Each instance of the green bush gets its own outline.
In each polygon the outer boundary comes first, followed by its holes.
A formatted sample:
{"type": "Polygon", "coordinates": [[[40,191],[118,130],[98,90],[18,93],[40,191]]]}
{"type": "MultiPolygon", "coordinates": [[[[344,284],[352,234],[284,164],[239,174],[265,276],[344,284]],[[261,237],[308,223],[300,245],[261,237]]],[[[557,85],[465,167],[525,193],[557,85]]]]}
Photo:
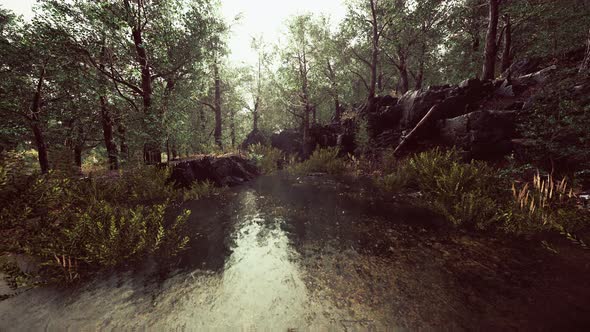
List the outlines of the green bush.
{"type": "Polygon", "coordinates": [[[334,175],[342,175],[346,170],[346,161],[342,158],[339,157],[339,149],[334,147],[330,148],[317,149],[313,152],[309,159],[297,164],[292,165],[290,169],[291,172],[296,174],[319,173],[326,173],[334,175]]]}
{"type": "Polygon", "coordinates": [[[279,168],[280,164],[284,159],[284,153],[278,149],[258,143],[249,147],[249,157],[253,160],[263,173],[267,174],[271,173],[275,171],[279,168]]]}
{"type": "Polygon", "coordinates": [[[147,254],[153,254],[159,257],[173,257],[188,243],[183,229],[188,216],[186,211],[174,221],[166,222],[164,217],[167,206],[191,199],[197,199],[212,192],[211,183],[198,183],[187,189],[175,190],[167,180],[170,170],[146,167],[123,171],[118,174],[84,179],[63,177],[63,173],[29,174],[20,171],[15,163],[3,162],[0,166],[0,198],[3,203],[0,209],[0,223],[1,229],[0,252],[26,253],[40,259],[46,267],[45,272],[51,277],[55,276],[70,281],[100,268],[114,266],[134,261],[147,254]]]}
{"type": "Polygon", "coordinates": [[[485,228],[499,220],[499,213],[497,196],[501,194],[501,185],[498,178],[490,167],[480,162],[463,163],[455,150],[447,151],[436,149],[415,155],[411,158],[400,161],[388,161],[388,165],[394,165],[394,170],[377,181],[378,186],[387,191],[398,191],[409,188],[415,188],[421,192],[433,210],[444,217],[455,226],[459,225],[472,227],[485,228]]]}

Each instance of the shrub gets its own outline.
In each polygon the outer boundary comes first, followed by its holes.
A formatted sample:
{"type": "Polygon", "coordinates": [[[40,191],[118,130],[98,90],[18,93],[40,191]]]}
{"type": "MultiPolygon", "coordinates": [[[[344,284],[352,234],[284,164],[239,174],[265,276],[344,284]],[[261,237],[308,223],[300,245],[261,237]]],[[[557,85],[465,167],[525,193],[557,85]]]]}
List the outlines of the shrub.
{"type": "Polygon", "coordinates": [[[170,204],[190,199],[197,199],[211,192],[213,186],[209,183],[194,184],[191,188],[177,191],[167,181],[169,170],[152,167],[141,167],[106,176],[83,179],[63,177],[63,173],[36,174],[25,174],[8,161],[0,164],[0,198],[3,203],[0,207],[0,252],[26,253],[42,260],[49,276],[71,281],[95,270],[134,261],[145,254],[153,254],[159,257],[173,257],[188,243],[183,229],[188,216],[186,211],[174,221],[164,222],[165,211],[170,204]]]}
{"type": "Polygon", "coordinates": [[[253,160],[263,173],[267,174],[271,173],[275,171],[279,168],[281,161],[284,160],[284,156],[282,152],[278,149],[258,143],[250,146],[249,151],[249,157],[253,160]]]}
{"type": "Polygon", "coordinates": [[[188,241],[182,230],[188,217],[188,211],[184,212],[169,225],[164,224],[164,214],[167,204],[148,206],[137,206],[133,208],[124,208],[105,201],[96,201],[86,207],[73,211],[56,222],[46,225],[36,234],[29,234],[21,244],[21,249],[29,254],[42,259],[48,268],[46,273],[50,277],[59,277],[71,282],[84,274],[103,267],[112,267],[126,263],[130,263],[148,254],[153,254],[161,251],[168,257],[173,257],[187,245],[188,241]]]}
{"type": "Polygon", "coordinates": [[[387,163],[395,165],[393,171],[378,181],[378,186],[387,191],[399,191],[409,187],[413,187],[421,191],[433,210],[443,216],[455,226],[465,226],[485,228],[499,220],[498,195],[502,195],[498,178],[490,167],[480,162],[463,163],[455,150],[445,151],[436,149],[418,154],[408,159],[400,161],[391,161],[387,163]]]}
{"type": "Polygon", "coordinates": [[[506,228],[517,233],[528,233],[533,231],[546,230],[556,230],[565,235],[571,238],[573,232],[588,225],[587,212],[584,217],[584,212],[577,208],[577,203],[573,190],[569,187],[565,178],[560,181],[555,180],[550,174],[543,178],[538,172],[531,183],[527,183],[519,188],[514,183],[512,187],[513,199],[513,204],[509,206],[505,216],[506,228]]]}
{"type": "Polygon", "coordinates": [[[290,171],[297,174],[301,174],[318,172],[319,173],[326,173],[334,175],[342,175],[346,169],[346,164],[345,160],[339,157],[339,149],[333,147],[331,148],[317,149],[312,154],[309,159],[297,164],[291,166],[290,171]]]}

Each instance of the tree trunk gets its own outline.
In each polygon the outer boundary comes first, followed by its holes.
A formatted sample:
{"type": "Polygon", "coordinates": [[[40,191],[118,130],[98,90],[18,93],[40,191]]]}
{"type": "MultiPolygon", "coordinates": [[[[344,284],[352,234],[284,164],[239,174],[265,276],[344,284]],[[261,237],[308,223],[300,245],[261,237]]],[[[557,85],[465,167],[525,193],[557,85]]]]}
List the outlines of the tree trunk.
{"type": "Polygon", "coordinates": [[[504,34],[505,32],[505,43],[502,56],[502,72],[504,72],[510,68],[511,64],[511,46],[512,48],[511,24],[510,17],[507,13],[504,17],[505,25],[505,29],[504,34]]]}
{"type": "MultiPolygon", "coordinates": [[[[153,95],[151,71],[145,46],[142,34],[142,24],[138,18],[138,22],[134,22],[131,26],[133,42],[135,47],[137,63],[139,64],[141,76],[141,95],[143,103],[143,111],[145,118],[145,131],[149,138],[144,144],[144,162],[147,164],[161,163],[161,149],[158,130],[151,122],[154,121],[152,110],[152,95],[153,95]]],[[[126,6],[130,9],[128,0],[125,0],[126,6]]],[[[138,9],[137,15],[140,16],[142,9],[138,9]]]]}
{"type": "Polygon", "coordinates": [[[487,33],[486,38],[486,44],[484,54],[484,63],[482,73],[482,80],[492,80],[495,76],[495,66],[497,51],[497,46],[496,41],[498,24],[499,14],[499,4],[500,0],[489,0],[489,21],[487,33]]]}
{"type": "MultiPolygon", "coordinates": [[[[260,101],[258,96],[257,95],[254,107],[253,118],[253,131],[258,131],[259,115],[259,109],[260,101]]],[[[232,116],[234,116],[235,118],[235,116],[232,112],[232,116]]]]}
{"type": "Polygon", "coordinates": [[[406,93],[409,89],[409,77],[406,63],[404,58],[403,63],[401,59],[400,60],[400,65],[398,68],[400,77],[399,86],[399,91],[402,95],[406,93]]]}
{"type": "Polygon", "coordinates": [[[31,127],[33,132],[38,153],[38,160],[40,165],[41,173],[46,175],[49,171],[50,167],[48,157],[47,148],[42,130],[40,124],[38,120],[34,120],[31,124],[31,127]]]}
{"type": "Polygon", "coordinates": [[[101,95],[100,100],[101,114],[104,140],[109,162],[109,169],[114,170],[118,169],[118,154],[117,147],[114,141],[113,128],[113,121],[110,115],[107,104],[106,97],[102,96],[101,95]]]}
{"type": "Polygon", "coordinates": [[[230,111],[230,135],[232,149],[236,147],[236,132],[235,115],[235,111],[231,110],[233,111],[230,111]]]}
{"type": "Polygon", "coordinates": [[[31,122],[31,128],[33,132],[38,153],[38,160],[40,165],[41,173],[44,174],[48,173],[50,168],[46,143],[41,127],[39,116],[41,110],[42,100],[42,92],[46,71],[46,64],[44,63],[41,69],[37,86],[32,105],[30,118],[31,122]]]}
{"type": "MultiPolygon", "coordinates": [[[[105,147],[107,151],[107,155],[109,162],[109,169],[114,170],[118,169],[118,158],[117,147],[114,141],[113,132],[113,121],[111,117],[110,113],[108,109],[107,100],[105,96],[100,96],[99,99],[100,103],[101,117],[105,147]]],[[[100,60],[100,68],[103,72],[105,68],[106,56],[106,47],[103,39],[103,44],[101,49],[100,60]]]]}
{"type": "Polygon", "coordinates": [[[418,73],[415,78],[415,89],[419,91],[422,87],[424,78],[424,72],[425,64],[426,58],[425,60],[426,54],[426,44],[422,42],[421,48],[421,52],[420,56],[419,63],[418,73]]]}
{"type": "Polygon", "coordinates": [[[371,14],[372,36],[372,48],[370,68],[370,80],[367,103],[367,109],[370,113],[374,110],[375,106],[375,99],[377,79],[377,72],[379,52],[379,35],[377,15],[377,11],[375,3],[376,0],[370,0],[371,14]]]}
{"type": "Polygon", "coordinates": [[[126,129],[124,125],[120,124],[118,127],[118,131],[120,143],[119,145],[120,147],[120,154],[122,158],[128,159],[129,155],[129,150],[126,141],[126,129]]]}
{"type": "Polygon", "coordinates": [[[214,137],[216,145],[221,149],[223,149],[222,138],[222,121],[221,98],[221,80],[220,80],[218,64],[216,62],[214,66],[215,90],[214,104],[215,118],[215,124],[214,137]]]}
{"type": "MultiPolygon", "coordinates": [[[[302,124],[303,138],[303,151],[304,155],[308,155],[312,151],[309,151],[309,140],[310,118],[311,106],[309,100],[308,85],[308,81],[307,72],[308,74],[306,51],[304,48],[298,56],[300,76],[301,80],[301,97],[304,108],[303,120],[302,124]]],[[[304,45],[306,44],[302,43],[304,45]]]]}
{"type": "Polygon", "coordinates": [[[335,122],[340,122],[341,118],[341,108],[339,100],[337,84],[337,79],[335,73],[331,64],[329,60],[327,62],[327,66],[329,77],[331,84],[331,90],[334,101],[334,114],[333,118],[335,122]]]}

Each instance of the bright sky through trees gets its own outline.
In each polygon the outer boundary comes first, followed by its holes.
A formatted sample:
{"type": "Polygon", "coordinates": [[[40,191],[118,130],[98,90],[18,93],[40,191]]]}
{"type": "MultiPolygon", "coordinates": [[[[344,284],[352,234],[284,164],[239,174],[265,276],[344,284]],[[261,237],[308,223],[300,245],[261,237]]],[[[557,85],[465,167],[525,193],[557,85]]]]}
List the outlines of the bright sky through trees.
{"type": "MultiPolygon", "coordinates": [[[[230,59],[235,63],[245,62],[251,64],[256,63],[256,55],[250,48],[252,36],[262,36],[266,42],[276,42],[285,28],[284,23],[288,17],[308,12],[316,14],[328,14],[332,19],[332,24],[336,26],[345,15],[346,7],[344,0],[305,0],[291,1],[269,0],[221,0],[223,17],[231,24],[239,14],[241,18],[237,24],[232,24],[232,32],[228,45],[231,52],[230,59]]],[[[28,18],[33,15],[33,7],[36,2],[35,0],[0,0],[0,5],[28,18]]]]}

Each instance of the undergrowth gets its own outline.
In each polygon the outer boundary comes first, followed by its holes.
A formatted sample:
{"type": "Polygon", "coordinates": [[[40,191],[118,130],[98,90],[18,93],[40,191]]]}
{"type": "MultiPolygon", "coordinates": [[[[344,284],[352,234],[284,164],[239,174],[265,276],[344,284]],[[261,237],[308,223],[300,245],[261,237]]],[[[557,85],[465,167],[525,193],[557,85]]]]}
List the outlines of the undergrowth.
{"type": "Polygon", "coordinates": [[[281,164],[284,159],[284,155],[282,151],[278,149],[265,145],[259,143],[249,147],[248,153],[251,160],[252,159],[264,174],[269,174],[275,171],[280,168],[281,164]]]}
{"type": "Polygon", "coordinates": [[[152,167],[140,167],[101,177],[76,178],[53,172],[45,175],[23,172],[13,159],[5,156],[0,164],[0,199],[3,203],[0,209],[0,228],[3,238],[0,242],[0,253],[26,254],[40,260],[43,267],[40,272],[46,280],[60,280],[71,282],[103,268],[132,263],[150,254],[156,257],[172,258],[185,248],[188,241],[184,228],[190,212],[185,211],[175,219],[165,218],[167,208],[186,200],[199,198],[210,193],[213,189],[210,183],[196,184],[188,189],[174,189],[172,183],[168,183],[169,170],[152,167]]]}
{"type": "Polygon", "coordinates": [[[315,150],[309,158],[303,162],[294,164],[290,166],[289,171],[294,174],[324,173],[335,175],[340,175],[344,174],[347,168],[347,164],[346,160],[340,157],[338,148],[324,148],[315,150]]]}
{"type": "Polygon", "coordinates": [[[573,191],[565,179],[558,181],[550,176],[543,177],[538,173],[531,183],[519,184],[509,179],[485,163],[475,161],[464,163],[456,151],[444,151],[436,149],[415,155],[407,159],[397,160],[384,155],[383,164],[386,174],[376,180],[376,184],[385,192],[398,192],[410,190],[420,191],[431,209],[442,216],[454,226],[482,229],[494,228],[516,233],[532,233],[547,230],[558,231],[576,242],[584,243],[575,236],[576,231],[588,227],[589,216],[587,212],[579,208],[573,191]]]}

